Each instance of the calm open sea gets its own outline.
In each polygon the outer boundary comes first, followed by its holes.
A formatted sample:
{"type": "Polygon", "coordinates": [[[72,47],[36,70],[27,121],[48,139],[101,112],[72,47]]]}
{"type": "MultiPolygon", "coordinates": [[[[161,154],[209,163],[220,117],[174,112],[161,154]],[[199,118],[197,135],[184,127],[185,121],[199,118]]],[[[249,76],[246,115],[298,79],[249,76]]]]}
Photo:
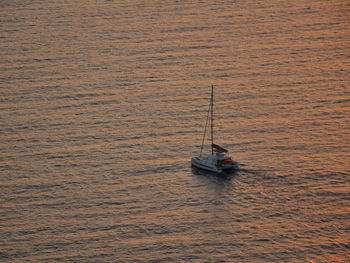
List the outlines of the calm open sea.
{"type": "Polygon", "coordinates": [[[264,1],[248,0],[223,1],[121,0],[1,0],[0,5],[0,262],[350,262],[350,232],[350,4],[348,0],[301,0],[291,1],[269,0],[264,1]],[[236,173],[222,177],[190,169],[190,158],[199,153],[212,83],[215,87],[215,141],[230,151],[242,168],[236,173]]]}

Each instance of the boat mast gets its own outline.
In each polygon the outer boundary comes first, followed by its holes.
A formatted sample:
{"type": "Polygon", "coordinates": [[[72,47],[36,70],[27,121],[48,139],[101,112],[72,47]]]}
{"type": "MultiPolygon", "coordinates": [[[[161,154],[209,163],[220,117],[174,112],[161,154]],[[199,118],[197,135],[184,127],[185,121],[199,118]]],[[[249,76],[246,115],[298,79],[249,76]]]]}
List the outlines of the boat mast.
{"type": "Polygon", "coordinates": [[[210,118],[209,120],[210,116],[212,104],[210,99],[209,107],[208,108],[206,122],[203,136],[202,143],[201,147],[200,156],[201,157],[203,149],[205,138],[208,125],[209,127],[208,122],[210,122],[210,118]]]}
{"type": "Polygon", "coordinates": [[[213,96],[213,92],[214,88],[212,84],[211,97],[211,142],[212,156],[213,154],[213,142],[214,144],[213,138],[214,140],[213,135],[213,98],[214,100],[213,96]]]}

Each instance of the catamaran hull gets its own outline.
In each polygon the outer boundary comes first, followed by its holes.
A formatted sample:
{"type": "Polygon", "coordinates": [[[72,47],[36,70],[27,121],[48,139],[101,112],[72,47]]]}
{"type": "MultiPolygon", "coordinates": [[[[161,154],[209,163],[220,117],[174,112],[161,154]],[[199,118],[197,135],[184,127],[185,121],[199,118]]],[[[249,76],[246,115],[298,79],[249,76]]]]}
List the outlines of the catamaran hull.
{"type": "Polygon", "coordinates": [[[218,168],[217,166],[207,162],[205,162],[195,157],[191,159],[191,165],[195,167],[213,172],[218,173],[222,173],[223,171],[230,170],[236,170],[239,168],[238,163],[234,163],[231,165],[227,165],[221,168],[218,168]]]}

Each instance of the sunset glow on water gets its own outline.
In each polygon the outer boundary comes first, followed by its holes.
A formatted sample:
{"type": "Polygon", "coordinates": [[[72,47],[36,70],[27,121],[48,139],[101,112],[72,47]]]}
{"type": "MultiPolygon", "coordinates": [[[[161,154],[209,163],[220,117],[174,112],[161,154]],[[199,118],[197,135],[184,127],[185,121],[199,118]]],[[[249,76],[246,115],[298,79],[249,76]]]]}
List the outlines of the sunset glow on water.
{"type": "Polygon", "coordinates": [[[350,35],[350,3],[344,0],[268,1],[130,1],[58,1],[0,1],[1,22],[0,40],[0,262],[349,262],[350,138],[350,35]],[[229,150],[234,159],[240,163],[240,170],[225,177],[191,169],[190,160],[199,153],[210,98],[211,84],[215,86],[215,142],[229,150]]]}

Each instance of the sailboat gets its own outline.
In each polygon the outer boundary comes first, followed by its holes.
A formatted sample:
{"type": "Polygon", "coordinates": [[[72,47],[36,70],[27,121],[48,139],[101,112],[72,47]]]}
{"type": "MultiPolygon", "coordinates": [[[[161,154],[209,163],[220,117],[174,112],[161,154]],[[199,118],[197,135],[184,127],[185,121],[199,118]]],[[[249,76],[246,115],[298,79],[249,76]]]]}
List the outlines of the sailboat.
{"type": "Polygon", "coordinates": [[[239,164],[231,159],[233,158],[228,155],[228,151],[222,147],[214,143],[214,87],[212,84],[211,91],[211,96],[205,128],[202,143],[201,150],[199,156],[191,158],[191,165],[195,167],[217,173],[221,173],[227,170],[235,170],[239,168],[239,164]],[[210,137],[211,144],[211,153],[206,155],[202,155],[203,146],[204,144],[207,128],[210,125],[211,132],[210,130],[211,138],[210,137]]]}

